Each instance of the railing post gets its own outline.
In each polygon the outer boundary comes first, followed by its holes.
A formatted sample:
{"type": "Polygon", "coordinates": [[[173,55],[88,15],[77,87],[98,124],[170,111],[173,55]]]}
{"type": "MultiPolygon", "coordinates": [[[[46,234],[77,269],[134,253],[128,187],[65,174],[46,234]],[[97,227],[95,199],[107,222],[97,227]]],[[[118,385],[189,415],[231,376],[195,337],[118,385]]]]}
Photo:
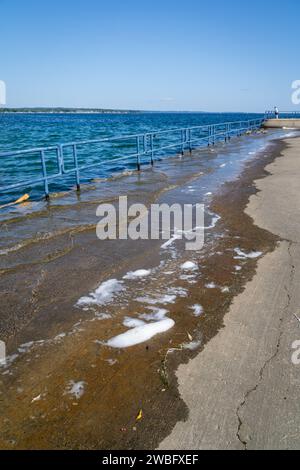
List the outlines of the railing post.
{"type": "Polygon", "coordinates": [[[140,140],[138,135],[136,138],[137,160],[137,170],[139,171],[141,170],[140,157],[140,140]]]}
{"type": "Polygon", "coordinates": [[[185,131],[181,130],[181,154],[183,157],[184,153],[184,132],[185,131]]]}
{"type": "Polygon", "coordinates": [[[209,124],[208,129],[208,148],[210,145],[210,139],[211,127],[209,124]]]}
{"type": "Polygon", "coordinates": [[[150,139],[151,155],[151,164],[153,167],[154,163],[154,149],[153,138],[153,134],[151,134],[150,139]]]}
{"type": "Polygon", "coordinates": [[[59,145],[59,154],[60,168],[60,172],[63,174],[65,170],[64,165],[63,147],[63,146],[64,145],[59,145]]]}
{"type": "Polygon", "coordinates": [[[60,150],[60,146],[57,146],[56,150],[57,162],[58,171],[59,175],[62,175],[62,168],[61,159],[60,150]]]}
{"type": "Polygon", "coordinates": [[[76,183],[77,191],[80,191],[80,176],[78,166],[77,149],[77,147],[75,143],[73,146],[73,156],[75,168],[76,183]]]}
{"type": "Polygon", "coordinates": [[[191,141],[192,129],[190,129],[188,130],[188,134],[189,138],[188,136],[189,146],[189,152],[192,153],[192,145],[191,141]]]}
{"type": "Polygon", "coordinates": [[[48,201],[49,197],[49,187],[48,183],[46,166],[45,159],[45,154],[44,150],[41,150],[40,153],[42,167],[42,171],[44,180],[44,185],[45,197],[48,201]]]}

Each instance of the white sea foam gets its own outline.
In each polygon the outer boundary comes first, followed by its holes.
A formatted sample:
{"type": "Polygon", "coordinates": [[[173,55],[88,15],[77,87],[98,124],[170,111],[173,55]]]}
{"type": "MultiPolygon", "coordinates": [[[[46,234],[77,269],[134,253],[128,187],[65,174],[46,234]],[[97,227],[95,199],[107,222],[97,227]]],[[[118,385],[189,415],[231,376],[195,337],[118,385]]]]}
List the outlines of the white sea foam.
{"type": "Polygon", "coordinates": [[[171,329],[176,323],[171,319],[167,318],[153,323],[145,323],[144,325],[138,326],[132,329],[109,340],[106,344],[113,348],[127,348],[132,346],[137,345],[149,340],[156,335],[167,331],[171,329]]]}
{"type": "Polygon", "coordinates": [[[171,239],[166,242],[162,245],[161,244],[161,249],[166,249],[171,246],[174,242],[181,239],[182,237],[182,236],[178,234],[176,235],[177,234],[173,235],[171,239]]]}
{"type": "Polygon", "coordinates": [[[210,225],[206,227],[206,230],[211,229],[213,229],[217,224],[221,218],[219,215],[215,214],[212,218],[212,221],[210,225]]]}
{"type": "Polygon", "coordinates": [[[95,315],[96,319],[100,321],[110,319],[111,317],[111,315],[106,313],[96,313],[95,315]]]}
{"type": "Polygon", "coordinates": [[[134,272],[128,272],[123,278],[123,279],[130,280],[134,280],[139,278],[143,278],[148,276],[151,274],[151,270],[150,270],[141,269],[134,272]]]}
{"type": "MultiPolygon", "coordinates": [[[[18,347],[17,352],[6,357],[4,361],[0,362],[0,370],[4,369],[6,371],[1,373],[4,374],[10,373],[8,369],[19,359],[34,352],[36,348],[45,346],[54,345],[61,342],[66,338],[85,330],[81,327],[83,322],[81,320],[75,324],[71,330],[67,333],[63,332],[57,335],[52,338],[43,340],[44,339],[29,342],[23,344],[18,347]]],[[[89,322],[94,321],[99,319],[103,320],[111,317],[110,315],[103,313],[96,313],[94,318],[91,320],[86,320],[89,322]]],[[[28,358],[27,362],[31,360],[28,358]]]]}
{"type": "Polygon", "coordinates": [[[182,297],[187,297],[188,295],[188,290],[182,287],[172,287],[168,289],[168,294],[175,295],[177,298],[177,296],[182,297]]]}
{"type": "Polygon", "coordinates": [[[213,283],[208,283],[204,286],[208,289],[215,289],[217,288],[216,284],[212,282],[213,283]]]}
{"type": "Polygon", "coordinates": [[[23,344],[18,348],[18,352],[21,354],[28,353],[32,347],[33,347],[35,343],[32,341],[33,342],[29,342],[25,344],[23,344]]]}
{"type": "Polygon", "coordinates": [[[225,293],[229,293],[230,291],[229,287],[225,287],[221,289],[223,290],[220,292],[225,293]]]}
{"type": "Polygon", "coordinates": [[[65,338],[67,335],[66,333],[62,333],[58,334],[58,335],[54,337],[54,341],[56,342],[61,340],[65,338]]]}
{"type": "Polygon", "coordinates": [[[108,359],[104,362],[107,362],[110,366],[114,366],[118,361],[115,359],[108,359]]]}
{"type": "Polygon", "coordinates": [[[190,350],[192,351],[198,349],[201,345],[201,340],[194,340],[196,341],[192,341],[189,343],[184,343],[182,347],[184,348],[182,349],[190,350]]]}
{"type": "Polygon", "coordinates": [[[168,312],[168,310],[160,308],[154,307],[148,307],[149,310],[153,312],[152,313],[146,314],[142,314],[138,317],[147,321],[159,321],[164,319],[168,312]]]}
{"type": "MultiPolygon", "coordinates": [[[[53,342],[58,340],[58,336],[54,338],[49,340],[42,340],[34,341],[23,344],[22,345],[18,347],[17,352],[6,357],[4,361],[0,361],[0,369],[7,369],[18,359],[24,355],[29,354],[32,350],[35,347],[50,344],[53,342]]],[[[9,372],[10,371],[5,371],[4,374],[9,372]]]]}
{"type": "Polygon", "coordinates": [[[69,395],[73,396],[76,400],[79,400],[83,395],[85,391],[85,389],[86,383],[83,381],[76,382],[74,381],[70,381],[65,392],[65,395],[69,395]]]}
{"type": "Polygon", "coordinates": [[[104,305],[109,303],[114,299],[117,294],[124,290],[123,281],[119,281],[115,279],[111,279],[103,283],[97,288],[95,292],[91,293],[87,296],[83,297],[79,299],[76,305],[82,307],[92,305],[104,305]]]}
{"type": "Polygon", "coordinates": [[[6,248],[7,249],[0,250],[0,256],[4,256],[11,252],[13,252],[17,251],[21,248],[23,248],[24,244],[20,243],[21,244],[18,244],[14,246],[6,248]]]}
{"type": "Polygon", "coordinates": [[[295,132],[290,132],[285,134],[284,133],[284,138],[288,138],[293,137],[295,136],[295,132]]]}
{"type": "Polygon", "coordinates": [[[125,317],[124,322],[123,320],[123,325],[129,328],[135,328],[141,326],[142,326],[146,323],[143,321],[135,318],[125,317]]]}
{"type": "Polygon", "coordinates": [[[203,307],[199,304],[196,304],[190,308],[192,309],[194,313],[193,313],[195,317],[198,317],[202,315],[204,311],[203,307]]]}
{"type": "Polygon", "coordinates": [[[213,229],[217,224],[220,219],[221,221],[221,217],[218,215],[209,211],[208,210],[208,214],[212,216],[212,220],[210,225],[208,226],[197,226],[192,229],[192,230],[186,231],[182,231],[180,232],[186,235],[194,232],[197,232],[204,229],[205,230],[213,229]]]}
{"type": "Polygon", "coordinates": [[[196,226],[190,230],[177,230],[177,232],[166,242],[162,245],[161,244],[161,249],[167,249],[173,245],[176,241],[181,240],[182,240],[183,236],[189,234],[197,232],[201,230],[209,230],[214,228],[217,224],[221,218],[220,216],[216,214],[209,211],[207,213],[213,217],[209,226],[196,226]]]}
{"type": "Polygon", "coordinates": [[[185,281],[194,281],[195,279],[195,275],[193,274],[185,274],[181,275],[179,279],[185,281]]]}
{"type": "Polygon", "coordinates": [[[234,259],[254,259],[259,257],[264,253],[260,252],[253,252],[247,253],[243,252],[240,248],[236,248],[235,247],[234,252],[239,256],[234,259]]]}
{"type": "MultiPolygon", "coordinates": [[[[11,354],[11,355],[6,357],[4,361],[0,361],[0,369],[6,369],[8,368],[18,359],[19,355],[20,354],[11,354]]],[[[2,373],[3,374],[6,372],[2,373]]]]}
{"type": "Polygon", "coordinates": [[[170,303],[171,304],[175,303],[176,299],[176,295],[171,295],[165,294],[165,295],[154,297],[149,297],[147,296],[143,297],[139,297],[135,300],[142,303],[153,305],[158,304],[166,304],[170,303]]]}
{"type": "Polygon", "coordinates": [[[198,266],[194,262],[188,261],[186,262],[185,263],[181,265],[181,269],[187,271],[193,271],[198,270],[198,266]]]}

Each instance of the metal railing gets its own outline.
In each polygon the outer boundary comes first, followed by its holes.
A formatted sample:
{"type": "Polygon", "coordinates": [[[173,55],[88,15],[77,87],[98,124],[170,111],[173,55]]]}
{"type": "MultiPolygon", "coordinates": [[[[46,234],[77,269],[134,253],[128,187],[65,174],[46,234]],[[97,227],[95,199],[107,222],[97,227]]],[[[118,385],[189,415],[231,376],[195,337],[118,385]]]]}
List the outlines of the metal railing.
{"type": "MultiPolygon", "coordinates": [[[[297,116],[300,118],[300,111],[281,111],[280,109],[279,114],[279,119],[280,117],[287,118],[290,116],[292,118],[293,118],[297,116]]],[[[275,110],[271,110],[269,111],[265,111],[265,120],[269,119],[273,119],[277,117],[276,116],[275,110]]]]}
{"type": "MultiPolygon", "coordinates": [[[[77,191],[80,191],[81,174],[86,170],[101,166],[104,168],[108,165],[117,164],[133,167],[140,171],[143,164],[154,165],[155,160],[162,158],[158,155],[164,152],[176,151],[182,154],[187,150],[191,153],[193,149],[206,145],[213,145],[224,138],[225,142],[234,136],[240,136],[244,133],[259,129],[262,125],[265,119],[254,119],[254,120],[223,123],[161,131],[111,138],[73,142],[48,147],[0,153],[0,158],[32,156],[40,161],[39,166],[40,176],[33,175],[21,181],[0,187],[1,194],[20,188],[29,188],[43,184],[45,197],[49,199],[49,184],[67,175],[74,174],[77,191]],[[80,153],[87,153],[85,158],[96,152],[96,161],[89,163],[79,158],[80,153]],[[105,152],[109,146],[110,155],[115,148],[116,156],[112,158],[105,158],[105,152]],[[120,150],[125,152],[125,148],[130,150],[129,154],[119,154],[120,150]]],[[[38,170],[35,166],[34,173],[38,170]]]]}

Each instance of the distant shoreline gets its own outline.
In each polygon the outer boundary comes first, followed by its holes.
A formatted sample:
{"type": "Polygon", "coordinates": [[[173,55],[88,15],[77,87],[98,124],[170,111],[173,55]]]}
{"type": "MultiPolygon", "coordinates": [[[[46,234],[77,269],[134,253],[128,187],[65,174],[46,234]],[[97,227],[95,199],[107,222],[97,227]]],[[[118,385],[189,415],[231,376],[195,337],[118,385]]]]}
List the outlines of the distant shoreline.
{"type": "Polygon", "coordinates": [[[0,113],[3,114],[138,114],[142,112],[138,110],[119,110],[101,109],[79,108],[4,108],[0,109],[0,113]]]}
{"type": "Polygon", "coordinates": [[[228,111],[172,111],[138,110],[121,110],[115,109],[81,108],[0,108],[0,114],[69,114],[73,115],[78,114],[114,114],[118,115],[123,114],[234,114],[257,115],[263,113],[228,111]]]}

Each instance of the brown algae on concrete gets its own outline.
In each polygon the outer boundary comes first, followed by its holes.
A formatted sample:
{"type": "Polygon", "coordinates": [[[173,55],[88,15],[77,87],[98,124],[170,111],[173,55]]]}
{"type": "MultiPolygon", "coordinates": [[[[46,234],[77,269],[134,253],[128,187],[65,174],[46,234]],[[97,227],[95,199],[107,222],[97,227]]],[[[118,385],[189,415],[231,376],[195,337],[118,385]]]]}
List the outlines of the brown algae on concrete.
{"type": "MultiPolygon", "coordinates": [[[[178,420],[186,419],[188,411],[178,392],[176,378],[174,372],[179,364],[198,354],[208,341],[222,328],[224,315],[228,309],[234,296],[243,290],[246,283],[253,277],[259,257],[275,248],[278,238],[254,225],[252,220],[244,211],[250,195],[256,192],[253,180],[265,176],[264,166],[278,155],[284,144],[278,143],[249,162],[239,178],[223,186],[220,193],[213,198],[210,209],[221,217],[203,251],[192,256],[198,267],[196,272],[182,273],[181,265],[191,259],[182,253],[179,258],[165,258],[161,264],[159,245],[141,243],[133,248],[129,242],[125,248],[109,242],[99,256],[99,246],[93,240],[93,232],[81,232],[72,237],[73,249],[62,257],[53,258],[50,263],[23,264],[24,269],[7,274],[7,287],[17,278],[20,286],[24,283],[15,299],[31,286],[30,318],[21,314],[17,324],[17,333],[11,341],[13,351],[17,351],[18,357],[11,356],[11,365],[1,373],[1,421],[0,448],[25,448],[144,449],[155,448],[164,437],[168,435],[178,420]],[[140,319],[140,315],[149,313],[149,304],[137,300],[146,292],[153,300],[168,294],[170,303],[151,306],[165,308],[175,324],[172,329],[130,349],[111,349],[106,342],[124,331],[123,318],[140,319]],[[84,312],[74,306],[74,299],[91,290],[91,279],[97,279],[97,285],[108,279],[116,279],[126,284],[126,289],[111,304],[91,312],[84,312]],[[141,279],[133,285],[123,279],[126,274],[142,267],[153,270],[154,275],[147,279],[141,279]],[[144,417],[137,424],[136,415],[142,408],[144,417]],[[135,254],[129,261],[127,254],[135,249],[135,254]],[[99,269],[99,259],[103,262],[101,273],[99,269]]],[[[182,183],[178,183],[168,192],[160,193],[157,199],[169,201],[178,198],[182,191],[182,183]]],[[[56,243],[63,245],[69,236],[63,235],[56,243]]],[[[193,178],[193,186],[201,185],[202,178],[193,178]]],[[[29,307],[24,299],[25,313],[29,307]]],[[[10,295],[9,302],[15,302],[10,295]]]]}

